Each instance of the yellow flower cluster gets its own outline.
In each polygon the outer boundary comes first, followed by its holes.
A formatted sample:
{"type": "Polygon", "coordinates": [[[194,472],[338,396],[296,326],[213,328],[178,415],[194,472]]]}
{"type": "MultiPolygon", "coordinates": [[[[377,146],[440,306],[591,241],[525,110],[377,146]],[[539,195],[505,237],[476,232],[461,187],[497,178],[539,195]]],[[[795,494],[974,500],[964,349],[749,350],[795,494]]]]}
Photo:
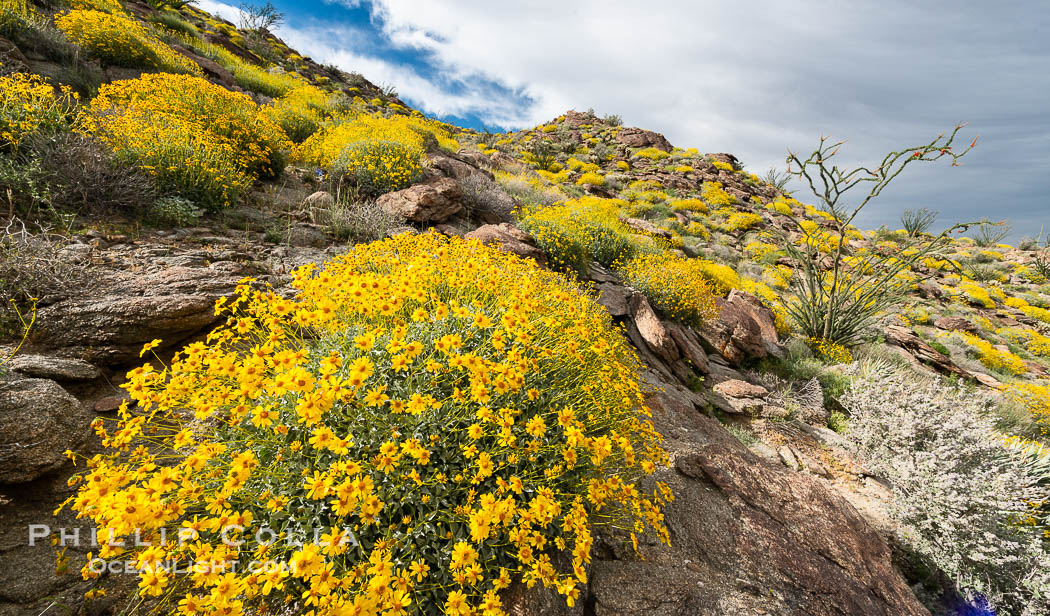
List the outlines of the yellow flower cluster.
{"type": "Polygon", "coordinates": [[[25,27],[29,24],[39,20],[38,15],[30,8],[25,0],[0,0],[0,33],[10,36],[11,31],[16,31],[25,27]]]}
{"type": "Polygon", "coordinates": [[[200,66],[173,50],[128,14],[121,12],[110,12],[75,9],[55,18],[55,23],[68,37],[105,63],[136,68],[159,69],[165,71],[179,73],[202,74],[200,66]]]}
{"type": "Polygon", "coordinates": [[[761,224],[763,219],[760,215],[746,212],[738,212],[733,214],[721,225],[721,229],[728,232],[739,231],[747,231],[761,224]]]}
{"type": "Polygon", "coordinates": [[[274,121],[280,126],[291,141],[295,143],[301,143],[316,132],[330,113],[330,95],[319,88],[311,85],[301,85],[274,100],[272,104],[266,107],[266,111],[274,121]]]}
{"type": "Polygon", "coordinates": [[[236,83],[245,89],[272,97],[280,97],[299,87],[306,85],[305,81],[297,75],[285,72],[276,66],[266,69],[242,61],[238,61],[227,67],[233,74],[236,83]]]}
{"type": "Polygon", "coordinates": [[[216,208],[230,205],[255,177],[272,178],[283,172],[285,152],[291,146],[281,130],[256,103],[245,94],[235,93],[194,76],[159,73],[103,85],[83,119],[83,129],[99,138],[123,158],[154,174],[163,188],[180,194],[203,206],[216,208]]]}
{"type": "Polygon", "coordinates": [[[565,162],[566,167],[572,171],[584,173],[595,173],[601,170],[597,164],[591,163],[586,163],[575,158],[575,157],[571,157],[565,162]]]}
{"type": "Polygon", "coordinates": [[[740,277],[732,267],[711,261],[699,259],[693,259],[695,266],[703,277],[708,281],[711,288],[716,294],[723,297],[727,296],[732,289],[741,287],[741,281],[740,277]]]}
{"type": "Polygon", "coordinates": [[[834,364],[848,364],[853,362],[853,357],[849,349],[842,345],[833,341],[821,338],[816,338],[812,337],[807,339],[807,344],[817,357],[834,364]]]}
{"type": "Polygon", "coordinates": [[[589,173],[584,173],[577,179],[576,184],[579,185],[584,185],[601,186],[605,184],[605,178],[601,174],[588,172],[589,173]]]}
{"type": "Polygon", "coordinates": [[[585,197],[553,206],[536,208],[524,213],[519,222],[522,228],[532,235],[538,246],[548,254],[553,265],[560,269],[585,273],[592,260],[608,266],[629,259],[639,247],[633,239],[634,231],[619,221],[621,208],[626,205],[622,200],[585,197]]]}
{"type": "Polygon", "coordinates": [[[454,150],[459,148],[446,125],[420,117],[399,115],[390,117],[362,113],[340,118],[323,127],[295,150],[295,157],[301,161],[351,176],[366,193],[379,194],[407,186],[422,173],[421,158],[425,151],[426,138],[434,139],[443,148],[454,150]]]}
{"type": "Polygon", "coordinates": [[[649,159],[650,160],[660,160],[670,157],[668,153],[653,147],[648,147],[639,150],[633,154],[633,157],[649,159]]]}
{"type": "Polygon", "coordinates": [[[989,342],[973,334],[966,332],[956,331],[955,334],[959,336],[971,347],[977,352],[979,361],[988,368],[1006,373],[1017,375],[1025,374],[1028,370],[1023,360],[1009,351],[997,349],[989,342]]]}
{"type": "Polygon", "coordinates": [[[793,206],[797,206],[801,207],[801,205],[796,199],[786,199],[782,197],[779,197],[765,206],[770,210],[785,215],[793,215],[793,206]]]}
{"type": "Polygon", "coordinates": [[[735,171],[732,165],[726,162],[716,160],[711,163],[717,169],[730,172],[735,171]]]}
{"type": "Polygon", "coordinates": [[[970,281],[963,281],[957,287],[957,291],[967,298],[970,303],[987,308],[995,308],[995,303],[991,297],[988,290],[983,287],[978,283],[970,281]]]}
{"type": "Polygon", "coordinates": [[[1027,305],[1021,308],[1021,311],[1028,316],[1046,323],[1050,323],[1050,310],[1036,306],[1027,305]]]}
{"type": "Polygon", "coordinates": [[[1041,427],[1044,433],[1050,432],[1050,387],[1034,383],[1019,383],[1011,383],[1003,392],[1006,397],[1024,406],[1033,416],[1041,427]]]}
{"type": "Polygon", "coordinates": [[[74,112],[77,96],[64,86],[58,90],[38,75],[18,73],[6,76],[0,76],[0,149],[15,148],[29,135],[37,131],[54,129],[67,124],[74,112]]]}
{"type": "Polygon", "coordinates": [[[117,0],[70,0],[69,5],[72,9],[91,10],[95,10],[110,13],[116,12],[123,13],[124,9],[123,5],[117,0]]]}
{"type": "Polygon", "coordinates": [[[704,214],[708,213],[708,207],[702,200],[694,198],[688,199],[679,199],[671,201],[670,204],[671,208],[676,211],[689,211],[704,214]]]}
{"type": "Polygon", "coordinates": [[[753,261],[761,261],[771,254],[776,253],[779,249],[777,245],[768,243],[755,241],[747,244],[744,248],[745,254],[753,261]]]}
{"type": "Polygon", "coordinates": [[[596,525],[619,527],[627,538],[645,531],[668,542],[661,509],[674,495],[659,481],[651,493],[641,491],[635,482],[668,462],[643,404],[634,352],[598,304],[563,278],[525,260],[473,242],[428,234],[401,236],[362,247],[319,268],[307,265],[294,274],[299,296],[288,300],[245,279],[232,302],[219,302],[215,311],[228,317],[226,326],[184,349],[160,372],[151,363],[132,371],[125,387],[139,406],[135,414],[122,407],[117,422],[95,421],[107,452],[90,458],[71,507],[123,543],[104,546],[98,556],[138,562],[140,593],[159,597],[158,611],[183,614],[218,613],[234,616],[295,608],[310,614],[505,614],[498,592],[516,581],[555,588],[572,606],[586,577],[596,525]],[[550,556],[555,549],[566,553],[571,571],[557,570],[550,556]],[[161,564],[171,563],[191,573],[174,577],[161,564]]]}
{"type": "Polygon", "coordinates": [[[736,202],[736,198],[723,189],[723,185],[719,182],[703,182],[701,189],[701,196],[706,203],[712,206],[722,206],[731,205],[736,202]]]}
{"type": "Polygon", "coordinates": [[[562,170],[557,172],[538,170],[535,172],[541,177],[553,184],[559,184],[568,181],[570,173],[568,170],[562,170]]]}
{"type": "Polygon", "coordinates": [[[715,297],[702,261],[695,259],[682,258],[667,252],[639,255],[616,268],[625,282],[644,294],[653,305],[669,316],[692,326],[697,326],[717,315],[715,297]]]}
{"type": "Polygon", "coordinates": [[[1023,345],[1025,349],[1033,354],[1045,357],[1050,357],[1050,338],[1034,330],[1023,328],[1001,328],[996,333],[1014,343],[1023,345]]]}

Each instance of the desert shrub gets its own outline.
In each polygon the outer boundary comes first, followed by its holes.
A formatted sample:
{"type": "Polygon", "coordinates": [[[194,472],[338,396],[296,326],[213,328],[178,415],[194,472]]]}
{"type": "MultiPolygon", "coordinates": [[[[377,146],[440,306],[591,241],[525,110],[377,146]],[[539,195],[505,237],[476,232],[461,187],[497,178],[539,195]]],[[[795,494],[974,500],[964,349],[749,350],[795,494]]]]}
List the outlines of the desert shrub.
{"type": "Polygon", "coordinates": [[[995,308],[995,303],[986,288],[974,282],[964,281],[959,284],[957,289],[970,303],[987,308],[995,308]]]}
{"type": "Polygon", "coordinates": [[[824,218],[827,230],[823,230],[810,218],[796,217],[790,207],[776,210],[796,235],[791,237],[774,229],[793,268],[790,286],[796,297],[784,306],[805,336],[829,340],[849,347],[859,343],[880,313],[901,299],[915,285],[936,275],[936,271],[916,274],[917,264],[945,259],[939,252],[951,245],[950,233],[966,228],[967,224],[953,225],[934,237],[886,237],[898,242],[898,251],[883,255],[879,250],[854,251],[850,244],[857,233],[852,221],[908,166],[920,162],[934,162],[946,157],[955,163],[975,146],[976,139],[966,148],[956,152],[951,147],[963,125],[957,125],[948,136],[939,135],[929,143],[888,152],[878,164],[847,169],[838,166],[835,161],[843,142],[831,143],[823,136],[818,147],[804,159],[791,152],[788,156],[789,173],[805,183],[820,203],[820,209],[806,206],[806,215],[824,218]],[[867,185],[868,191],[849,204],[850,190],[867,185]]]}
{"type": "Polygon", "coordinates": [[[992,223],[984,221],[974,227],[970,237],[977,246],[984,247],[994,246],[1004,240],[1009,234],[1013,227],[1002,223],[992,223]]]}
{"type": "MultiPolygon", "coordinates": [[[[43,231],[31,233],[23,223],[13,218],[0,232],[0,316],[0,330],[6,330],[11,323],[19,321],[14,310],[24,313],[32,309],[36,300],[51,295],[66,295],[73,289],[83,289],[91,285],[94,279],[87,265],[70,259],[61,252],[68,244],[68,240],[62,236],[43,231]]],[[[1,331],[5,335],[9,332],[1,331]]]]}
{"type": "Polygon", "coordinates": [[[1050,612],[1050,582],[1045,575],[1050,569],[1050,555],[1040,527],[1018,523],[1031,517],[1029,503],[1050,500],[1050,493],[1029,470],[1022,457],[1004,447],[989,411],[992,402],[987,396],[955,389],[933,381],[921,381],[885,370],[859,375],[842,401],[851,413],[848,435],[866,464],[893,486],[894,498],[889,511],[903,529],[902,540],[928,563],[944,572],[961,589],[975,599],[986,598],[999,613],[1044,614],[1050,612]]]}
{"type": "Polygon", "coordinates": [[[853,362],[853,357],[848,348],[829,340],[816,338],[808,338],[807,342],[816,357],[833,364],[848,364],[853,362]]]}
{"type": "MultiPolygon", "coordinates": [[[[116,425],[95,424],[109,453],[92,459],[72,507],[119,536],[192,528],[197,538],[187,550],[172,543],[133,548],[118,557],[139,562],[141,593],[199,612],[231,606],[330,613],[503,613],[497,592],[517,580],[551,586],[573,603],[599,527],[617,527],[633,535],[647,530],[667,542],[660,508],[672,495],[663,483],[644,493],[634,483],[667,462],[642,401],[636,355],[599,305],[561,277],[525,260],[473,242],[427,234],[400,236],[361,247],[322,266],[301,267],[294,276],[298,296],[292,299],[244,283],[233,301],[216,306],[230,321],[207,339],[183,349],[161,374],[151,363],[130,373],[127,388],[145,414],[122,411],[116,425]],[[241,562],[241,569],[176,577],[144,566],[171,559],[179,564],[241,562]],[[120,452],[149,442],[179,452],[177,457],[139,450],[130,459],[120,452]],[[287,567],[255,576],[242,565],[261,559],[287,567]],[[267,548],[251,538],[264,527],[283,536],[267,548]],[[563,548],[572,572],[557,572],[550,554],[563,548]],[[247,541],[243,546],[222,542],[231,532],[247,541]]],[[[105,547],[101,557],[119,556],[105,547]]]]}
{"type": "Polygon", "coordinates": [[[997,330],[998,334],[1009,341],[1022,346],[1032,354],[1044,357],[1050,357],[1050,337],[1044,335],[1039,332],[1030,329],[1020,328],[1004,328],[997,330]]]}
{"type": "Polygon", "coordinates": [[[632,238],[634,231],[619,221],[619,208],[622,202],[594,197],[583,197],[554,206],[534,209],[522,217],[519,222],[520,226],[531,235],[539,247],[545,251],[555,267],[584,274],[592,261],[608,266],[618,262],[627,262],[639,248],[632,238]]]}
{"type": "Polygon", "coordinates": [[[17,148],[22,141],[34,133],[47,133],[67,128],[75,109],[76,97],[67,87],[56,89],[43,78],[37,75],[21,73],[0,77],[0,151],[10,151],[17,148]]]}
{"type": "Polygon", "coordinates": [[[463,194],[463,204],[468,216],[472,217],[479,217],[493,214],[502,219],[510,220],[515,206],[513,199],[494,181],[482,174],[478,173],[463,178],[458,181],[463,194]]]}
{"type": "Polygon", "coordinates": [[[330,230],[337,238],[361,242],[367,242],[382,239],[388,231],[398,224],[403,222],[387,212],[373,201],[356,201],[338,200],[331,213],[330,230]]]}
{"type": "Polygon", "coordinates": [[[268,69],[261,68],[242,61],[233,64],[227,68],[232,71],[236,84],[248,90],[274,98],[283,96],[295,89],[307,85],[303,79],[293,74],[287,73],[276,67],[268,69]]]}
{"type": "Polygon", "coordinates": [[[721,226],[722,230],[727,232],[742,231],[747,231],[761,224],[763,219],[760,215],[746,212],[738,212],[732,214],[721,226]]]}
{"type": "Polygon", "coordinates": [[[338,176],[349,178],[357,188],[360,194],[374,197],[409,186],[421,176],[420,151],[410,145],[404,143],[374,139],[349,144],[330,168],[338,176]]]}
{"type": "Polygon", "coordinates": [[[626,283],[645,295],[651,304],[667,315],[689,325],[697,326],[717,315],[713,291],[699,260],[682,258],[670,253],[652,253],[640,255],[618,266],[617,270],[626,283]]]}
{"type": "Polygon", "coordinates": [[[561,190],[544,182],[539,175],[534,176],[530,174],[515,174],[497,170],[494,175],[498,184],[517,202],[521,205],[522,211],[530,211],[534,208],[550,206],[564,199],[565,195],[561,190]]]}
{"type": "Polygon", "coordinates": [[[304,141],[295,151],[296,158],[304,162],[326,168],[353,181],[365,196],[373,196],[406,187],[419,178],[422,172],[421,159],[429,143],[453,150],[457,145],[446,125],[420,117],[410,116],[384,117],[380,115],[357,114],[326,126],[304,141]]]}
{"type": "Polygon", "coordinates": [[[700,214],[708,214],[708,207],[701,199],[690,198],[692,199],[683,199],[671,201],[670,206],[675,211],[685,211],[696,212],[700,214]]]}
{"type": "Polygon", "coordinates": [[[1050,431],[1050,386],[1034,383],[1017,382],[1007,386],[1004,394],[1007,399],[1020,405],[1029,413],[1045,434],[1050,431]]]}
{"type": "Polygon", "coordinates": [[[167,196],[156,200],[147,214],[147,220],[152,224],[163,227],[186,227],[195,226],[204,212],[190,200],[175,196],[167,196]]]}
{"type": "Polygon", "coordinates": [[[177,73],[202,74],[200,66],[174,51],[144,27],[127,14],[115,12],[110,13],[94,10],[81,10],[75,9],[55,18],[56,26],[71,39],[106,64],[136,68],[156,69],[177,73]]]}
{"type": "Polygon", "coordinates": [[[660,160],[670,157],[668,153],[653,147],[647,147],[634,152],[633,157],[649,159],[650,160],[660,160]]]}
{"type": "Polygon", "coordinates": [[[38,134],[28,139],[27,148],[38,161],[48,180],[48,202],[54,209],[81,214],[108,214],[116,212],[135,218],[140,216],[157,195],[157,187],[154,178],[136,167],[123,164],[113,152],[93,138],[72,132],[65,131],[51,134],[38,134]]]}
{"type": "Polygon", "coordinates": [[[921,208],[918,210],[905,210],[900,219],[902,226],[910,237],[916,237],[927,232],[938,216],[938,212],[930,210],[926,208],[921,208]]]}
{"type": "Polygon", "coordinates": [[[742,283],[740,277],[732,267],[719,263],[703,259],[694,259],[694,263],[693,267],[708,281],[708,285],[714,293],[722,297],[726,297],[732,289],[741,287],[742,283]]]}
{"type": "Polygon", "coordinates": [[[283,171],[286,150],[290,145],[279,127],[247,95],[231,92],[197,77],[169,74],[147,74],[137,79],[114,82],[103,86],[85,114],[83,128],[109,146],[121,159],[138,166],[155,176],[161,189],[189,199],[202,206],[215,209],[229,205],[257,178],[274,178],[283,171]]]}
{"type": "Polygon", "coordinates": [[[322,167],[329,167],[352,145],[376,141],[396,143],[424,154],[427,135],[441,147],[452,150],[459,148],[447,125],[420,117],[408,116],[385,117],[378,114],[362,114],[351,115],[324,127],[296,148],[295,155],[299,160],[322,167]]]}

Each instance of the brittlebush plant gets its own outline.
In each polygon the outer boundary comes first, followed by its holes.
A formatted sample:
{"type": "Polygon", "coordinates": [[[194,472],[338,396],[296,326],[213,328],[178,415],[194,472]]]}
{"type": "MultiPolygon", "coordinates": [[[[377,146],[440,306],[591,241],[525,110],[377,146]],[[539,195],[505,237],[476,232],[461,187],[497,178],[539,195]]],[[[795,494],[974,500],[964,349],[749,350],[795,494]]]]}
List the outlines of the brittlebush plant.
{"type": "Polygon", "coordinates": [[[362,193],[374,196],[407,187],[422,175],[421,159],[426,151],[427,140],[431,140],[443,149],[458,150],[458,143],[452,138],[449,126],[422,117],[401,115],[388,117],[377,114],[357,113],[331,121],[297,147],[294,155],[299,161],[330,170],[337,175],[350,178],[362,193]]]}
{"type": "Polygon", "coordinates": [[[115,425],[95,424],[109,453],[93,457],[71,506],[81,515],[123,537],[137,529],[155,542],[150,547],[102,548],[101,557],[136,560],[142,567],[169,559],[178,563],[265,560],[290,565],[286,573],[207,572],[178,577],[148,570],[140,575],[140,591],[186,613],[238,614],[263,604],[310,614],[503,614],[499,591],[517,580],[555,587],[572,605],[583,582],[596,528],[612,526],[634,535],[646,530],[667,541],[660,508],[672,494],[659,482],[648,495],[635,482],[666,462],[639,389],[637,357],[601,307],[563,278],[520,258],[463,239],[405,235],[364,246],[319,268],[307,265],[294,275],[298,295],[292,300],[244,281],[234,299],[217,306],[227,325],[177,354],[167,368],[147,364],[132,371],[125,386],[139,407],[134,414],[123,408],[115,425]],[[303,545],[254,545],[251,536],[260,527],[306,538],[303,545]],[[198,532],[196,541],[158,545],[159,532],[184,528],[198,532]],[[224,545],[220,529],[231,524],[243,526],[244,545],[224,545]],[[551,555],[564,550],[567,570],[556,570],[551,555]],[[309,540],[316,531],[324,540],[320,546],[309,540]],[[353,541],[336,540],[345,529],[353,541]]]}
{"type": "Polygon", "coordinates": [[[286,154],[292,145],[269,115],[245,94],[232,92],[198,77],[160,73],[104,84],[82,118],[82,130],[97,137],[123,159],[155,175],[161,188],[192,200],[200,205],[214,209],[231,205],[257,178],[270,179],[282,173],[286,154]]]}
{"type": "Polygon", "coordinates": [[[200,67],[194,62],[176,52],[133,18],[125,13],[74,9],[55,18],[55,25],[73,41],[107,64],[137,68],[156,69],[177,73],[202,74],[200,67]]]}
{"type": "Polygon", "coordinates": [[[549,207],[535,207],[519,212],[519,224],[548,255],[553,265],[560,269],[585,274],[592,260],[608,267],[617,262],[626,262],[641,249],[634,239],[635,232],[620,221],[621,211],[627,204],[621,200],[585,197],[568,201],[549,207]]]}
{"type": "Polygon", "coordinates": [[[67,127],[76,107],[76,94],[71,92],[69,88],[64,86],[57,90],[42,77],[23,73],[16,73],[8,76],[0,76],[0,150],[9,149],[16,149],[25,138],[34,132],[56,130],[67,127]]]}
{"type": "Polygon", "coordinates": [[[671,253],[652,253],[640,255],[623,264],[618,264],[617,269],[625,282],[645,295],[649,301],[667,315],[689,325],[698,327],[705,321],[717,316],[714,291],[707,276],[701,260],[683,258],[671,253]]]}

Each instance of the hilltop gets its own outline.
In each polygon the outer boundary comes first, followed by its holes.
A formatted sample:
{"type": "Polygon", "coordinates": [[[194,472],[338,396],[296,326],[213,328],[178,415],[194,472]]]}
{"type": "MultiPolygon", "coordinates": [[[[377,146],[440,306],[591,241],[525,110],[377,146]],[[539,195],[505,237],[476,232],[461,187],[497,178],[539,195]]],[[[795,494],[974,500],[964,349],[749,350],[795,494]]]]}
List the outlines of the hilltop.
{"type": "MultiPolygon", "coordinates": [[[[271,600],[293,613],[374,613],[377,609],[520,614],[925,614],[994,606],[998,613],[1041,614],[1050,611],[1050,450],[1050,253],[1040,238],[1009,247],[995,225],[975,222],[938,235],[933,212],[912,213],[898,229],[859,230],[825,197],[787,192],[786,174],[756,175],[732,154],[677,147],[658,133],[576,109],[528,130],[487,134],[427,118],[385,87],[298,54],[266,29],[241,27],[177,1],[72,0],[68,5],[0,0],[0,175],[7,212],[0,250],[0,441],[0,505],[3,509],[0,614],[36,614],[58,604],[70,613],[242,613],[271,600]],[[353,552],[282,553],[310,573],[283,578],[205,577],[179,589],[166,575],[80,575],[97,547],[26,544],[28,525],[90,529],[86,518],[153,529],[261,523],[335,533],[336,522],[352,525],[363,541],[353,552]],[[821,329],[829,304],[845,316],[821,329]]],[[[884,167],[962,158],[955,133],[902,150],[884,167]]],[[[195,558],[228,559],[215,534],[193,548],[195,558]]],[[[815,169],[836,154],[830,148],[794,162],[815,169]]],[[[103,554],[148,563],[161,557],[138,550],[103,554]]]]}

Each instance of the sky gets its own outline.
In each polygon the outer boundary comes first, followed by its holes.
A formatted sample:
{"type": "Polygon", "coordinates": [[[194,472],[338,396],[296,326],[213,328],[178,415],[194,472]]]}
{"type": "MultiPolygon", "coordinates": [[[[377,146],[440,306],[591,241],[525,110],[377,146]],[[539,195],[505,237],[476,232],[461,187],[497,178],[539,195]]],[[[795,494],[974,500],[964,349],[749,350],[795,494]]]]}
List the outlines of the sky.
{"type": "MultiPolygon", "coordinates": [[[[963,145],[979,135],[978,146],[954,168],[947,163],[912,165],[860,215],[860,227],[897,226],[902,211],[924,207],[941,212],[938,223],[1008,219],[1013,226],[1010,240],[1050,231],[1050,32],[1050,4],[1044,0],[988,2],[965,0],[852,0],[752,1],[664,0],[659,2],[495,0],[274,0],[287,19],[275,33],[300,53],[394,88],[405,102],[432,116],[476,129],[501,130],[528,128],[548,121],[570,109],[622,116],[624,124],[659,131],[678,147],[735,154],[749,170],[762,175],[772,166],[782,170],[788,150],[808,155],[822,135],[846,142],[837,158],[842,166],[874,165],[890,150],[927,143],[959,122],[969,122],[958,138],[963,145]]],[[[199,0],[197,6],[236,22],[237,8],[214,0],[199,0]]],[[[796,184],[800,201],[816,203],[796,184]]]]}

